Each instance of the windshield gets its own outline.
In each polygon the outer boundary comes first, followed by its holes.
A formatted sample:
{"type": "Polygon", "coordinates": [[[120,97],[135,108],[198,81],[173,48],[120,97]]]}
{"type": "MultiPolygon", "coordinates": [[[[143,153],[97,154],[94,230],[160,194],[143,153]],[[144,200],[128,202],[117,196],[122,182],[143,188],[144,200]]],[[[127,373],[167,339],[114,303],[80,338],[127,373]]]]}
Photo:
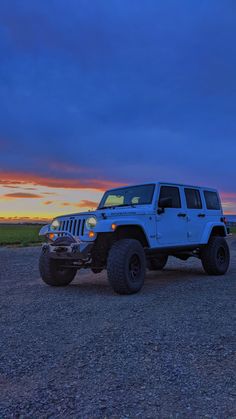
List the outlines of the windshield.
{"type": "Polygon", "coordinates": [[[107,191],[104,195],[98,208],[98,209],[107,208],[127,206],[134,206],[138,205],[151,204],[153,197],[155,185],[153,183],[148,185],[142,185],[117,189],[115,190],[107,191]]]}

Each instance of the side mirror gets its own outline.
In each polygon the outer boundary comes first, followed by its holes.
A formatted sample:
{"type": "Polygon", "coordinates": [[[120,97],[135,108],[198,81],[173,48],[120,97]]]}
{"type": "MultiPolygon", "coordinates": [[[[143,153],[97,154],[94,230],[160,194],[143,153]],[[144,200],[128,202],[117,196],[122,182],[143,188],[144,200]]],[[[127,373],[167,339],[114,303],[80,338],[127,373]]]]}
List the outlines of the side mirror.
{"type": "Polygon", "coordinates": [[[158,205],[159,209],[158,207],[158,213],[159,215],[164,213],[166,208],[171,208],[172,206],[172,198],[161,198],[159,201],[158,205]]]}

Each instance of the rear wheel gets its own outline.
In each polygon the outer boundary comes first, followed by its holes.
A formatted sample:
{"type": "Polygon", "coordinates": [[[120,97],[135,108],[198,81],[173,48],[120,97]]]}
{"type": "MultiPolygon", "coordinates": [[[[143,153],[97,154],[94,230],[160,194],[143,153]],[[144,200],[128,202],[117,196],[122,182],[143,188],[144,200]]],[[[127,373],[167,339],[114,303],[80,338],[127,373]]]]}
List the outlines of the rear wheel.
{"type": "Polygon", "coordinates": [[[132,294],[137,292],[143,287],[146,269],[146,259],[143,247],[139,241],[132,239],[123,239],[116,242],[112,247],[109,253],[107,265],[108,280],[116,293],[121,294],[132,294]]]}
{"type": "Polygon", "coordinates": [[[167,263],[168,259],[168,255],[159,255],[158,257],[152,258],[149,260],[148,261],[148,269],[152,271],[156,271],[161,270],[164,268],[167,263]]]}
{"type": "Polygon", "coordinates": [[[66,286],[70,284],[76,275],[77,269],[69,268],[64,267],[65,262],[58,260],[52,259],[49,252],[42,250],[40,257],[39,264],[39,268],[42,280],[47,284],[51,286],[66,286]]]}
{"type": "Polygon", "coordinates": [[[226,241],[223,237],[212,236],[209,241],[207,246],[202,250],[201,257],[203,267],[207,274],[212,275],[224,275],[227,271],[229,266],[230,260],[230,254],[228,245],[226,241]]]}

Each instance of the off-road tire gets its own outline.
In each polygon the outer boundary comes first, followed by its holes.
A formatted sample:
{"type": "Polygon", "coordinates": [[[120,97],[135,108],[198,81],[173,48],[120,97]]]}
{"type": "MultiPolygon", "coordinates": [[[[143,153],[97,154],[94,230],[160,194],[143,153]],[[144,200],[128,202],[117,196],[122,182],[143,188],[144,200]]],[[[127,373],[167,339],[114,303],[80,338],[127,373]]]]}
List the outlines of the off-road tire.
{"type": "Polygon", "coordinates": [[[76,274],[77,270],[72,268],[59,268],[63,262],[51,258],[49,251],[42,250],[39,261],[39,269],[41,276],[42,280],[47,284],[51,286],[66,286],[70,284],[74,278],[76,274]]]}
{"type": "Polygon", "coordinates": [[[143,247],[138,240],[130,239],[123,239],[114,243],[109,252],[107,264],[107,269],[108,279],[114,291],[119,294],[131,294],[136,293],[143,287],[146,270],[146,259],[143,247]]]}
{"type": "Polygon", "coordinates": [[[168,260],[168,255],[159,255],[158,257],[152,258],[148,260],[147,265],[149,270],[154,271],[162,270],[166,265],[168,260]]]}
{"type": "Polygon", "coordinates": [[[227,271],[229,266],[230,260],[230,253],[228,245],[226,241],[223,237],[216,236],[212,236],[209,241],[207,245],[202,249],[201,256],[202,264],[205,271],[208,275],[224,275],[227,271]]]}

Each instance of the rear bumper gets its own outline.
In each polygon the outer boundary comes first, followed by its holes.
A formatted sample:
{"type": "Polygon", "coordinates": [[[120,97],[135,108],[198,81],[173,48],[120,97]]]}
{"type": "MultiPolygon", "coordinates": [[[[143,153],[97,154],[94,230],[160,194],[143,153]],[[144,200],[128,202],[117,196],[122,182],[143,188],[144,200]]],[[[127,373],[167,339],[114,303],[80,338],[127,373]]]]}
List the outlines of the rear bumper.
{"type": "Polygon", "coordinates": [[[63,245],[59,245],[57,246],[52,243],[53,244],[45,243],[42,247],[42,251],[45,252],[49,252],[51,258],[56,259],[67,260],[80,261],[84,262],[88,260],[90,258],[92,249],[93,247],[93,243],[83,242],[79,242],[81,243],[73,243],[67,246],[63,245]]]}

